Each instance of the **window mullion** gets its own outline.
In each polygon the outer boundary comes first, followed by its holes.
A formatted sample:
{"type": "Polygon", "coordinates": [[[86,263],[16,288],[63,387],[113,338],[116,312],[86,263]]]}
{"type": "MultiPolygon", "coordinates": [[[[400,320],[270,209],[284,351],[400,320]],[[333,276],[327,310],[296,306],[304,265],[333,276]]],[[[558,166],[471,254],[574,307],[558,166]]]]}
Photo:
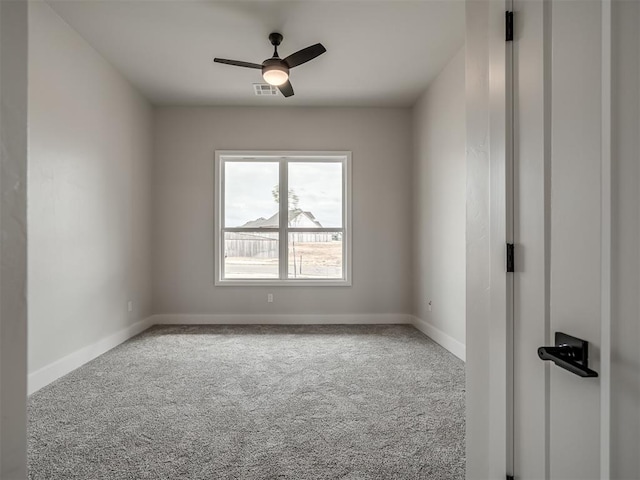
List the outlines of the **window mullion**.
{"type": "Polygon", "coordinates": [[[288,263],[287,259],[288,253],[288,173],[287,164],[285,159],[280,159],[279,164],[280,171],[279,172],[280,185],[279,190],[279,277],[281,279],[287,279],[288,269],[287,267],[288,263]]]}

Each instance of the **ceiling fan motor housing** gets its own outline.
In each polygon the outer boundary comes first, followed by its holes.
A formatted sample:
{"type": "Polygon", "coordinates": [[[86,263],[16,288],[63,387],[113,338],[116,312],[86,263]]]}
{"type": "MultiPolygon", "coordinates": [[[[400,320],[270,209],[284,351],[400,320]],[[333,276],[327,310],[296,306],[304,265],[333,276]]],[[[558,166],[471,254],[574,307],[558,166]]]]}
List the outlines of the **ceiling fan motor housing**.
{"type": "Polygon", "coordinates": [[[278,58],[272,58],[265,60],[262,64],[262,72],[263,74],[269,71],[276,70],[285,72],[289,75],[289,68],[287,64],[282,60],[278,58]]]}

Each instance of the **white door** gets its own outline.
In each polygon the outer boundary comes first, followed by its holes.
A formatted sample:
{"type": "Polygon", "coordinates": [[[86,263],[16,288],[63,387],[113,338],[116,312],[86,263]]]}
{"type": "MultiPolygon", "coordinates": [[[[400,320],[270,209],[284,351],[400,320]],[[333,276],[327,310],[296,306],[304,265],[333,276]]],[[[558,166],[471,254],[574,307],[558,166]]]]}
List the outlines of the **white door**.
{"type": "Polygon", "coordinates": [[[638,145],[638,26],[638,3],[634,1],[586,0],[514,0],[515,36],[513,44],[514,140],[514,239],[516,256],[514,281],[513,342],[514,352],[513,387],[513,475],[522,479],[557,479],[640,478],[640,426],[638,332],[638,145]],[[568,370],[538,357],[539,346],[554,346],[557,331],[588,341],[588,366],[598,377],[580,377],[581,365],[568,347],[547,350],[547,355],[556,355],[568,370]],[[627,404],[617,397],[616,373],[622,370],[620,356],[627,349],[627,404]],[[635,298],[635,311],[630,318],[619,314],[618,307],[630,297],[635,298]],[[621,270],[629,267],[631,282],[615,284],[621,270]],[[617,179],[627,183],[627,202],[621,202],[617,179]],[[616,408],[626,408],[629,433],[621,436],[625,421],[616,408]],[[631,218],[631,233],[620,234],[629,224],[623,217],[631,218]],[[622,138],[620,131],[632,129],[632,134],[622,138]],[[631,112],[620,125],[625,107],[631,112]],[[625,261],[622,254],[625,248],[630,252],[625,261]],[[621,152],[626,141],[629,151],[621,152]]]}

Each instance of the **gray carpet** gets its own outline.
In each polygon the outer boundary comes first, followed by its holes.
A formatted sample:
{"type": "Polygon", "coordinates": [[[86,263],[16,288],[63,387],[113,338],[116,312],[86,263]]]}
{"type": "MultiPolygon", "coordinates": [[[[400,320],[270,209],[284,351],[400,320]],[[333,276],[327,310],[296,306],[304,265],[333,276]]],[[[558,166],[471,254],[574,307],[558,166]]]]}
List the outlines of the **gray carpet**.
{"type": "Polygon", "coordinates": [[[464,371],[462,362],[411,326],[172,326],[154,327],[32,395],[29,404],[29,477],[33,479],[266,479],[463,479],[465,471],[464,432],[464,371]]]}

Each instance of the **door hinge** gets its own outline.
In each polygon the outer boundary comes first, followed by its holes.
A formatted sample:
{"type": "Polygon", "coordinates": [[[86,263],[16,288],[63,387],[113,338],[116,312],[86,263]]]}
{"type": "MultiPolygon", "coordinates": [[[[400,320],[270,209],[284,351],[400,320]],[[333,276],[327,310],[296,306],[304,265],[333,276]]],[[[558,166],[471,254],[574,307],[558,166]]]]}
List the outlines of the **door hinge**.
{"type": "Polygon", "coordinates": [[[506,243],[506,270],[509,274],[510,273],[514,272],[514,264],[515,260],[514,255],[514,244],[510,243],[506,243]]]}
{"type": "Polygon", "coordinates": [[[513,41],[513,31],[514,27],[513,22],[513,12],[511,11],[507,11],[505,17],[506,17],[505,32],[505,37],[507,42],[509,41],[513,41]]]}

